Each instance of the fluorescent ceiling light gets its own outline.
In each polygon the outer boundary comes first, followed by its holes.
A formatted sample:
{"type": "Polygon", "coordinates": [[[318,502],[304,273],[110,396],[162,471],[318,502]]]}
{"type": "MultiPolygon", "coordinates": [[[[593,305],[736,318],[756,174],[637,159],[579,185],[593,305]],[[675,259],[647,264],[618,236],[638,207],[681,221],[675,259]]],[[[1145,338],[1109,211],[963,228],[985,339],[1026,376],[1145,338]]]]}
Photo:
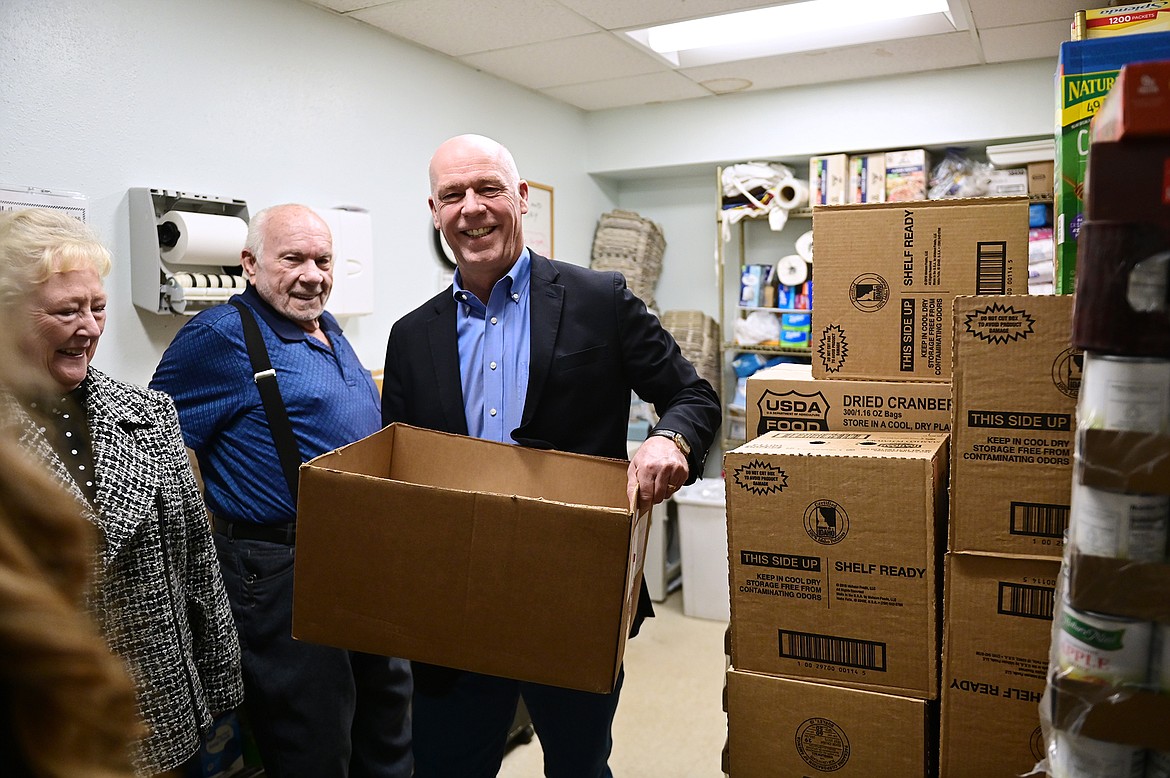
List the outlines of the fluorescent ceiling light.
{"type": "Polygon", "coordinates": [[[948,0],[807,0],[776,6],[692,20],[627,32],[633,39],[664,57],[676,66],[692,66],[779,54],[839,47],[899,38],[953,32],[956,28],[949,11],[948,0]]]}

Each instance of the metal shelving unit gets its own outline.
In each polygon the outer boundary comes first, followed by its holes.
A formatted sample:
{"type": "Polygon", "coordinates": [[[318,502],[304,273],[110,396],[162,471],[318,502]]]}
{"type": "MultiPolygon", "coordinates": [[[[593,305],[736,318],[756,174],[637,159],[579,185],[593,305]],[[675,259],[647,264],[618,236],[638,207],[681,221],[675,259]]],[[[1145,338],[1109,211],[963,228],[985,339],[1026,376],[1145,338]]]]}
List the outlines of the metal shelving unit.
{"type": "MultiPolygon", "coordinates": [[[[726,336],[734,332],[734,322],[754,311],[764,311],[777,314],[790,313],[811,313],[811,309],[769,308],[739,305],[739,287],[742,267],[749,263],[752,247],[748,235],[749,230],[770,230],[766,214],[745,216],[732,227],[732,241],[723,242],[721,224],[717,226],[716,269],[717,286],[719,297],[719,322],[726,339],[721,344],[720,359],[724,416],[722,428],[722,450],[727,451],[743,443],[745,413],[732,405],[737,383],[731,364],[737,354],[783,355],[809,357],[811,353],[809,347],[794,347],[777,344],[741,344],[726,336]],[[733,263],[733,272],[728,272],[727,265],[733,263]]],[[[791,229],[795,235],[811,228],[812,208],[804,207],[790,210],[784,233],[791,229]]],[[[716,205],[721,207],[722,167],[716,170],[716,205]]]]}

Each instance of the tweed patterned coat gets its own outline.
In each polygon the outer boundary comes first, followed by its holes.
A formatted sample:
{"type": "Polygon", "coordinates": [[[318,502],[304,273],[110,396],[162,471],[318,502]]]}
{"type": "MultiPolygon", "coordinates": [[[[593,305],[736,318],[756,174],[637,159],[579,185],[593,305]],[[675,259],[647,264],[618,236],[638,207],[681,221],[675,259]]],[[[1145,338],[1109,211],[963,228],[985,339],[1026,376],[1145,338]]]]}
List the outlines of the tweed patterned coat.
{"type": "Polygon", "coordinates": [[[134,748],[134,767],[141,776],[171,770],[193,756],[200,744],[200,731],[211,725],[212,715],[239,706],[243,696],[238,639],[218,565],[208,517],[185,451],[174,402],[165,394],[119,382],[90,367],[86,380],[86,405],[97,479],[96,510],[88,503],[61,460],[31,418],[17,409],[22,445],[35,454],[82,505],[84,514],[100,529],[95,581],[89,605],[112,650],[122,657],[137,688],[140,713],[150,732],[134,748]]]}

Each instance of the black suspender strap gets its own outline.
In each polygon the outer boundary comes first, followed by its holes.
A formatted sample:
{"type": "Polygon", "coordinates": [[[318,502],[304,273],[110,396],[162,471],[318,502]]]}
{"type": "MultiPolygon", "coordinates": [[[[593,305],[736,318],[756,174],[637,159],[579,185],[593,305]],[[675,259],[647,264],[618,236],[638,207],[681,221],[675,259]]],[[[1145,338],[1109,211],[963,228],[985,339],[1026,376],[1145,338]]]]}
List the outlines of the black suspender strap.
{"type": "Polygon", "coordinates": [[[238,299],[232,299],[228,302],[239,310],[243,326],[244,339],[254,373],[253,379],[259,391],[268,420],[271,433],[294,505],[298,498],[299,468],[302,460],[280,391],[260,329],[250,308],[238,299]]]}

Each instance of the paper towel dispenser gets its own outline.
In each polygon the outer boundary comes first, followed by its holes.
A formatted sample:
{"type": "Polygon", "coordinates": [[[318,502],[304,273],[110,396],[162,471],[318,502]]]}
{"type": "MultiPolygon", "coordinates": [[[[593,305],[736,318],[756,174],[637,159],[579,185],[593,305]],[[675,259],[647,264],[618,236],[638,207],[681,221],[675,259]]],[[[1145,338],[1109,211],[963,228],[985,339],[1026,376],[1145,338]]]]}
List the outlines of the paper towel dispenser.
{"type": "Polygon", "coordinates": [[[365,315],[374,312],[374,276],[372,225],[370,214],[358,206],[341,206],[332,208],[314,208],[331,229],[333,247],[333,282],[332,289],[326,309],[337,317],[365,315]]]}
{"type": "Polygon", "coordinates": [[[240,253],[244,246],[249,216],[245,201],[150,188],[130,188],[129,195],[132,284],[132,301],[139,307],[157,314],[192,314],[223,302],[246,287],[240,266],[240,253]]]}

